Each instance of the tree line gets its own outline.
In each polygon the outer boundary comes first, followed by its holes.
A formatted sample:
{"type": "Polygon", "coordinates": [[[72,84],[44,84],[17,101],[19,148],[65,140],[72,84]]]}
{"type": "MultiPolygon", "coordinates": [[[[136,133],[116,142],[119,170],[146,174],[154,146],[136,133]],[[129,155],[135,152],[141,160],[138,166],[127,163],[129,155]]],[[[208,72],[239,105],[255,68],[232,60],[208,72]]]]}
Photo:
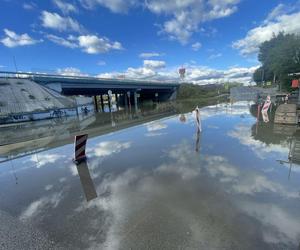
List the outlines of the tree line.
{"type": "Polygon", "coordinates": [[[258,59],[260,61],[262,66],[257,69],[256,70],[253,75],[253,79],[257,85],[262,85],[265,83],[270,82],[274,84],[279,84],[280,89],[290,89],[291,85],[291,81],[294,77],[288,74],[296,73],[300,72],[300,36],[293,34],[285,34],[282,32],[277,35],[273,35],[271,39],[261,44],[259,48],[258,59]]]}

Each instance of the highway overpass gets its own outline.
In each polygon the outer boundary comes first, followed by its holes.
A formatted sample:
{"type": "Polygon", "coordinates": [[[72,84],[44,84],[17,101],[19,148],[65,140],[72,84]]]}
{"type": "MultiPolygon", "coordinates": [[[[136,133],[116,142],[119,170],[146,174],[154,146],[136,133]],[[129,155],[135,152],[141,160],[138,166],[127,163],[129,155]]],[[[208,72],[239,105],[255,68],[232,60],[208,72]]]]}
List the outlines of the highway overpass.
{"type": "Polygon", "coordinates": [[[64,95],[86,95],[93,96],[107,94],[110,89],[113,94],[118,94],[123,95],[129,93],[133,99],[137,96],[143,99],[157,99],[161,101],[176,98],[176,92],[180,85],[180,81],[165,81],[141,79],[120,79],[122,78],[113,79],[92,77],[78,76],[70,76],[47,74],[24,72],[18,72],[0,71],[0,77],[13,77],[28,78],[42,85],[52,89],[64,95]]]}

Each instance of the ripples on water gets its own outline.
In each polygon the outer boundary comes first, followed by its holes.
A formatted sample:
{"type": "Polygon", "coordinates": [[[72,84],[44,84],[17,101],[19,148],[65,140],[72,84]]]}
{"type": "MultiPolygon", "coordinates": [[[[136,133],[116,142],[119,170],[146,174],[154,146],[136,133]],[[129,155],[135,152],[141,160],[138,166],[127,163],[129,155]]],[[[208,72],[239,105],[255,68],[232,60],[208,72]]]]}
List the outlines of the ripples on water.
{"type": "Polygon", "coordinates": [[[295,127],[282,127],[269,123],[258,122],[250,113],[251,103],[239,102],[234,104],[222,104],[201,108],[202,132],[198,134],[191,113],[185,113],[185,119],[179,119],[177,112],[169,107],[157,112],[149,110],[143,115],[132,115],[130,119],[124,114],[107,114],[100,119],[93,117],[80,123],[64,123],[39,126],[34,129],[22,128],[3,130],[1,135],[2,145],[14,138],[15,144],[0,146],[0,157],[4,162],[0,163],[0,218],[5,224],[1,223],[1,235],[20,240],[10,242],[6,239],[3,246],[14,247],[19,244],[28,249],[37,246],[44,248],[92,249],[297,249],[300,239],[300,159],[288,157],[292,150],[296,156],[299,136],[295,127]],[[77,166],[73,162],[73,135],[80,129],[89,133],[87,148],[88,161],[77,166]]]}

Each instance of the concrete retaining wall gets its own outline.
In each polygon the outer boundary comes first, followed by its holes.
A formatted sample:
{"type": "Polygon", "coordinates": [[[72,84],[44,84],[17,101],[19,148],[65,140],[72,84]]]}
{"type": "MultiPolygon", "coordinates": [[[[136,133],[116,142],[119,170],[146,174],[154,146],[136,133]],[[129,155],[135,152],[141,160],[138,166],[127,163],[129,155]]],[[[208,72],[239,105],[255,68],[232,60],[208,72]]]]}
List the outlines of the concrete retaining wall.
{"type": "Polygon", "coordinates": [[[90,97],[66,97],[52,90],[42,86],[28,79],[10,79],[0,78],[0,125],[5,124],[23,122],[64,117],[69,116],[78,116],[80,120],[88,114],[94,113],[93,99],[90,97]]]}

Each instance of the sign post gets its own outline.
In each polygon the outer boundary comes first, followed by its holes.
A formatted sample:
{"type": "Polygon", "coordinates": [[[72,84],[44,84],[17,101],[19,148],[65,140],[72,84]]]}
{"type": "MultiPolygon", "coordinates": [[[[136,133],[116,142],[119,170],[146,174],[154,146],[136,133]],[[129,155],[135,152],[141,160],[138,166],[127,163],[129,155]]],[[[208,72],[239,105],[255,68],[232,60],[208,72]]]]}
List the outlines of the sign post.
{"type": "Polygon", "coordinates": [[[75,143],[74,141],[75,147],[75,156],[73,160],[76,164],[78,164],[86,160],[85,150],[86,146],[87,138],[88,138],[88,134],[85,134],[81,135],[76,135],[75,138],[75,143]]]}
{"type": "Polygon", "coordinates": [[[111,113],[112,110],[112,91],[110,90],[108,90],[108,95],[109,109],[111,113]]]}

